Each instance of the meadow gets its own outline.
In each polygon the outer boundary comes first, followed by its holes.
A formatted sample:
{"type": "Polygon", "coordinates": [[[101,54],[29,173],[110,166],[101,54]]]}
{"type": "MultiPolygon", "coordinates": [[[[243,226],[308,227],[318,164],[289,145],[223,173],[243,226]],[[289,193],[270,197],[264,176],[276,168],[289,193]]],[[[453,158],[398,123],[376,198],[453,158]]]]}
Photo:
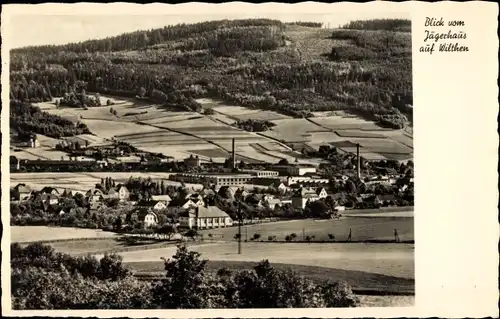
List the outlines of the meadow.
{"type": "Polygon", "coordinates": [[[20,243],[42,241],[63,240],[87,238],[108,238],[117,236],[115,233],[98,230],[78,228],[55,227],[39,226],[10,226],[10,241],[20,243]]]}
{"type": "MultiPolygon", "coordinates": [[[[260,235],[260,240],[267,241],[269,236],[276,236],[277,241],[284,241],[286,236],[295,233],[297,236],[296,240],[301,240],[307,236],[315,236],[315,240],[322,241],[330,241],[328,234],[334,235],[337,241],[346,241],[350,230],[352,231],[352,241],[359,241],[394,240],[394,229],[397,229],[399,236],[402,241],[410,241],[414,240],[414,221],[412,217],[403,218],[399,218],[397,212],[391,212],[393,216],[387,216],[387,218],[380,218],[380,213],[374,213],[372,218],[353,218],[347,217],[336,220],[319,220],[307,219],[248,225],[244,226],[242,230],[242,237],[249,240],[256,233],[260,235]]],[[[211,235],[214,239],[232,241],[234,236],[238,231],[236,227],[230,228],[221,228],[217,229],[203,230],[203,234],[207,236],[211,235]]]]}
{"type": "MultiPolygon", "coordinates": [[[[237,242],[219,242],[213,243],[190,245],[189,249],[201,253],[203,258],[213,261],[242,262],[257,262],[267,258],[271,263],[289,264],[366,272],[395,277],[414,279],[414,244],[375,244],[353,243],[349,244],[339,243],[260,243],[248,242],[242,243],[242,254],[237,254],[237,242]]],[[[153,249],[130,251],[120,253],[125,263],[140,262],[161,262],[161,257],[168,258],[172,257],[176,251],[176,246],[153,249]]],[[[97,254],[98,259],[103,254],[97,254]]]]}
{"type": "MultiPolygon", "coordinates": [[[[35,189],[39,190],[46,186],[56,187],[60,191],[67,189],[84,193],[95,186],[95,184],[100,182],[102,178],[110,177],[118,183],[127,181],[131,177],[140,177],[145,179],[149,177],[155,180],[162,180],[168,185],[181,186],[180,182],[173,181],[169,180],[170,173],[163,173],[119,172],[103,172],[81,173],[72,173],[53,172],[49,173],[10,173],[10,181],[11,187],[13,187],[20,183],[24,183],[35,189]]],[[[186,186],[197,189],[202,188],[202,184],[194,184],[186,183],[186,186]]]]}

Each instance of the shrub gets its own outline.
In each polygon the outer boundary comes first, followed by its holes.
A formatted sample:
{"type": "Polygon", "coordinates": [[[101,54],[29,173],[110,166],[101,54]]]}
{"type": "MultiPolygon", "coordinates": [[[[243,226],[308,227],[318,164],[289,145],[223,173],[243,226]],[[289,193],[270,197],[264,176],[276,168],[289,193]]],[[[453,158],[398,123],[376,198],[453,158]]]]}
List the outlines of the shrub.
{"type": "Polygon", "coordinates": [[[253,236],[253,240],[257,240],[260,239],[261,235],[257,233],[256,232],[253,236]]]}

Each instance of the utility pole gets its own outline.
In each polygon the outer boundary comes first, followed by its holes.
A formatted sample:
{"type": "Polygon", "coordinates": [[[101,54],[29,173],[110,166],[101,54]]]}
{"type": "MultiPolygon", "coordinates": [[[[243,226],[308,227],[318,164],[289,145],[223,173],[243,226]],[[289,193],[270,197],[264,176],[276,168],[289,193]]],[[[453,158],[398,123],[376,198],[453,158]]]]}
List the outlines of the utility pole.
{"type": "Polygon", "coordinates": [[[248,241],[248,228],[249,227],[245,226],[245,241],[248,241]]]}
{"type": "Polygon", "coordinates": [[[303,242],[305,239],[305,228],[302,229],[302,233],[303,237],[302,235],[303,238],[303,242]]]}
{"type": "Polygon", "coordinates": [[[241,227],[242,221],[241,208],[241,204],[239,200],[238,202],[238,213],[239,217],[238,230],[238,235],[239,233],[238,240],[238,254],[241,254],[241,227]]]}

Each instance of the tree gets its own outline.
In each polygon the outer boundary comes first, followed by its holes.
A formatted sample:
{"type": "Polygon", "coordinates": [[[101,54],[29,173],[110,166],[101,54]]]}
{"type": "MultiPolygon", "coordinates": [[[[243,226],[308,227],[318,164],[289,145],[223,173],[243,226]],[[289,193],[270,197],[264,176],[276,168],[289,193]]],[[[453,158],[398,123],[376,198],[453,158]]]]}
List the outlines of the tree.
{"type": "Polygon", "coordinates": [[[140,98],[144,98],[146,93],[146,89],[143,87],[142,86],[139,90],[139,96],[140,98]]]}
{"type": "Polygon", "coordinates": [[[289,161],[285,158],[281,159],[278,163],[280,165],[289,165],[289,161]]]}
{"type": "Polygon", "coordinates": [[[190,238],[194,241],[196,240],[199,235],[198,231],[195,229],[189,229],[185,234],[186,237],[190,238]]]}
{"type": "Polygon", "coordinates": [[[309,210],[312,217],[323,218],[327,216],[330,209],[326,203],[322,200],[318,200],[308,203],[307,208],[309,210]]]}
{"type": "Polygon", "coordinates": [[[179,309],[186,309],[207,308],[211,307],[210,292],[205,272],[207,260],[201,259],[199,252],[188,251],[185,245],[178,245],[176,254],[172,258],[167,260],[163,259],[166,272],[165,277],[152,288],[155,302],[162,308],[170,309],[174,308],[179,309]]]}
{"type": "Polygon", "coordinates": [[[341,307],[345,308],[350,307],[355,307],[359,302],[359,298],[353,293],[352,289],[348,283],[343,281],[333,283],[328,282],[320,287],[321,293],[324,297],[326,303],[326,307],[341,307]]]}
{"type": "Polygon", "coordinates": [[[115,221],[113,225],[115,230],[120,231],[122,228],[122,219],[120,217],[116,217],[115,221]]]}
{"type": "Polygon", "coordinates": [[[347,180],[346,185],[346,191],[352,194],[357,192],[355,183],[351,180],[347,180]]]}
{"type": "Polygon", "coordinates": [[[175,227],[170,224],[163,224],[159,230],[158,231],[159,234],[162,234],[169,237],[167,238],[170,240],[173,233],[174,235],[175,231],[175,227]]]}

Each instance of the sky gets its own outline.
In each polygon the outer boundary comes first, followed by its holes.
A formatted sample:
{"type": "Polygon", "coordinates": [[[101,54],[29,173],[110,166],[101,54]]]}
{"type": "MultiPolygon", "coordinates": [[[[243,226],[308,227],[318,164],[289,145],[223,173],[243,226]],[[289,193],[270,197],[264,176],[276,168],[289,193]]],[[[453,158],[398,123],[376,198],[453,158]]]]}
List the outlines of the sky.
{"type": "Polygon", "coordinates": [[[180,23],[194,23],[204,21],[226,19],[257,18],[269,18],[284,21],[307,21],[322,22],[326,26],[335,27],[353,20],[377,18],[410,18],[409,13],[400,7],[393,5],[389,8],[371,7],[367,3],[358,5],[341,6],[329,4],[325,4],[321,6],[297,7],[296,5],[278,4],[263,5],[230,3],[217,5],[209,4],[199,4],[183,7],[168,5],[147,8],[148,6],[114,7],[110,4],[87,6],[78,8],[73,5],[61,5],[53,7],[39,7],[32,5],[28,7],[7,12],[7,18],[2,27],[2,37],[7,37],[10,48],[14,48],[26,46],[50,44],[63,44],[101,38],[118,35],[123,33],[162,27],[180,23]]]}

